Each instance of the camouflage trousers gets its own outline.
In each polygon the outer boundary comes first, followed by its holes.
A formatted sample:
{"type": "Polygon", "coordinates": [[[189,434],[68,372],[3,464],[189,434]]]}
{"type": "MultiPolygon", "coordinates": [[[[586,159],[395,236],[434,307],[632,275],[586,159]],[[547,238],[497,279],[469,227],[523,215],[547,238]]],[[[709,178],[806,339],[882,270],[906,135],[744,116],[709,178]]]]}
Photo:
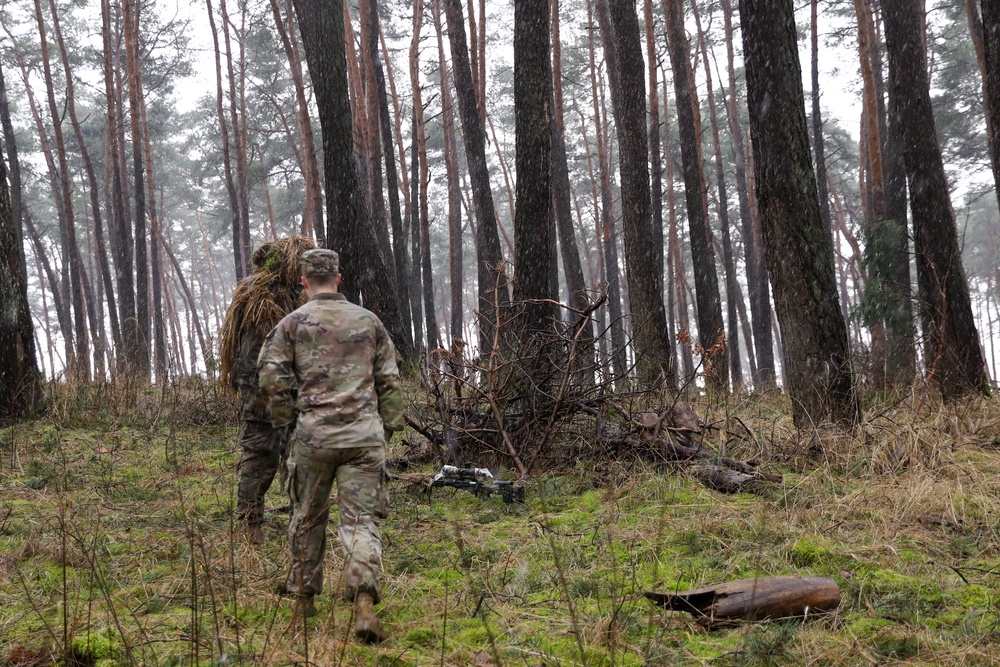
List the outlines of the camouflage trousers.
{"type": "Polygon", "coordinates": [[[318,594],[322,592],[328,520],[333,482],[337,483],[339,512],[338,536],[344,555],[344,597],[352,602],[358,592],[364,592],[372,595],[377,604],[380,599],[379,577],[382,549],[380,522],[387,516],[388,504],[385,475],[385,450],[383,446],[350,448],[309,448],[296,441],[291,448],[288,464],[288,486],[293,508],[289,528],[292,564],[286,583],[287,590],[300,594],[318,594]]]}
{"type": "Polygon", "coordinates": [[[264,514],[264,498],[275,477],[283,458],[284,434],[282,429],[275,429],[268,421],[252,420],[248,419],[243,422],[239,443],[243,451],[237,466],[238,481],[237,494],[237,514],[247,525],[258,525],[262,523],[264,514]]]}

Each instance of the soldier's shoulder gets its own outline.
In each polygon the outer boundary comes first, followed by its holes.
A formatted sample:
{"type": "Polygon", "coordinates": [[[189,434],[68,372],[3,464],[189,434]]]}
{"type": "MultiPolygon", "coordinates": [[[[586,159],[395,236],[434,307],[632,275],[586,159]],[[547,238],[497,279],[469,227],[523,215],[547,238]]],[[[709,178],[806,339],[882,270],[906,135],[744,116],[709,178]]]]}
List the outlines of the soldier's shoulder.
{"type": "Polygon", "coordinates": [[[379,321],[377,316],[374,313],[363,307],[350,301],[342,299],[336,300],[322,300],[312,301],[306,305],[316,304],[316,311],[321,310],[338,318],[348,319],[356,321],[366,320],[379,321]]]}

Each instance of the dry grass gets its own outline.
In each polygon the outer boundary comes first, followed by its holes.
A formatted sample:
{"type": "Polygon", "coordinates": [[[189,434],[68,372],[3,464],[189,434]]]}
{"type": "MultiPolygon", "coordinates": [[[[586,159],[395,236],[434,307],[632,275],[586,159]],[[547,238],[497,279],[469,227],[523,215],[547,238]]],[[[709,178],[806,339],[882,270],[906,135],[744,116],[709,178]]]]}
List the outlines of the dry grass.
{"type": "MultiPolygon", "coordinates": [[[[722,429],[712,436],[734,456],[753,458],[785,476],[783,484],[756,495],[720,496],[676,471],[647,464],[585,460],[563,474],[528,481],[528,505],[513,508],[448,489],[424,497],[417,473],[392,483],[393,509],[384,529],[385,591],[380,613],[392,636],[380,649],[359,646],[350,637],[351,609],[335,595],[341,564],[332,534],[319,616],[305,624],[273,590],[288,562],[283,514],[267,516],[268,543],[255,551],[233,538],[235,439],[231,415],[209,424],[196,421],[206,394],[192,386],[142,396],[145,417],[102,407],[96,398],[63,397],[61,410],[46,420],[0,431],[0,663],[26,665],[30,656],[71,656],[88,665],[248,663],[339,665],[991,665],[1000,661],[997,584],[1000,567],[1000,405],[979,399],[943,407],[918,397],[868,407],[869,421],[854,434],[795,432],[780,397],[762,395],[699,403],[697,410],[722,429]],[[836,616],[804,624],[768,623],[707,633],[685,615],[656,610],[638,595],[644,589],[672,590],[752,576],[788,573],[834,576],[845,596],[836,616]]],[[[267,504],[283,504],[276,489],[267,504]]]]}

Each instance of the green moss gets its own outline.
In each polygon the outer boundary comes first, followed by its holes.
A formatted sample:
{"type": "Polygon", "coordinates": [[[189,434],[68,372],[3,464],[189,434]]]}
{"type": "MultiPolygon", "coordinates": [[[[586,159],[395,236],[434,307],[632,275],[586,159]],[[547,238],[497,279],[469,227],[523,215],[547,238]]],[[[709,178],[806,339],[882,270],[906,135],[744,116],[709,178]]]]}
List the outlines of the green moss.
{"type": "Polygon", "coordinates": [[[411,644],[428,647],[440,642],[437,639],[438,635],[435,629],[430,627],[418,627],[406,633],[404,640],[407,644],[411,644]]]}
{"type": "Polygon", "coordinates": [[[75,637],[72,641],[71,650],[76,661],[82,664],[92,664],[96,667],[117,667],[117,661],[122,653],[122,648],[117,635],[111,627],[82,636],[75,637]]]}
{"type": "Polygon", "coordinates": [[[830,560],[833,555],[829,549],[819,544],[818,540],[806,538],[797,541],[789,549],[789,560],[794,566],[803,568],[820,565],[830,560]]]}

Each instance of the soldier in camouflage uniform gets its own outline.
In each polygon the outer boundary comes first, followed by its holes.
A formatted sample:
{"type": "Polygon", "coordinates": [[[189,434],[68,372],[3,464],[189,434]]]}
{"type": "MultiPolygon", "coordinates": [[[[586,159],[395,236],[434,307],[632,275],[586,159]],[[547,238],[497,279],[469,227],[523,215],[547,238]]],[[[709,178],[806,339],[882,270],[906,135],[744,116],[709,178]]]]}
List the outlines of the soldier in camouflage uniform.
{"type": "MultiPolygon", "coordinates": [[[[282,456],[287,434],[284,430],[273,427],[268,416],[266,399],[260,392],[257,369],[257,361],[265,336],[255,327],[247,327],[242,333],[230,373],[230,383],[239,393],[242,403],[242,425],[239,442],[242,452],[237,468],[238,481],[237,492],[237,514],[241,521],[241,531],[252,544],[259,545],[264,543],[265,537],[262,527],[265,506],[264,498],[276,475],[282,456]]],[[[270,243],[265,243],[254,252],[251,258],[254,271],[260,271],[270,251],[270,243]]],[[[248,289],[248,283],[241,287],[248,289]]]]}
{"type": "Polygon", "coordinates": [[[344,552],[345,599],[355,602],[355,634],[373,644],[386,638],[372,607],[380,601],[381,540],[379,523],[386,517],[388,506],[385,484],[385,444],[391,432],[403,429],[403,403],[394,348],[382,322],[372,313],[347,301],[337,290],[340,281],[338,255],[330,250],[318,249],[304,252],[299,260],[309,301],[283,319],[267,338],[258,362],[261,389],[270,401],[271,422],[277,429],[297,419],[288,457],[288,486],[293,508],[289,534],[293,562],[284,588],[297,595],[299,606],[307,615],[314,613],[313,596],[322,592],[326,533],[332,485],[336,481],[339,495],[338,537],[344,552]]]}

